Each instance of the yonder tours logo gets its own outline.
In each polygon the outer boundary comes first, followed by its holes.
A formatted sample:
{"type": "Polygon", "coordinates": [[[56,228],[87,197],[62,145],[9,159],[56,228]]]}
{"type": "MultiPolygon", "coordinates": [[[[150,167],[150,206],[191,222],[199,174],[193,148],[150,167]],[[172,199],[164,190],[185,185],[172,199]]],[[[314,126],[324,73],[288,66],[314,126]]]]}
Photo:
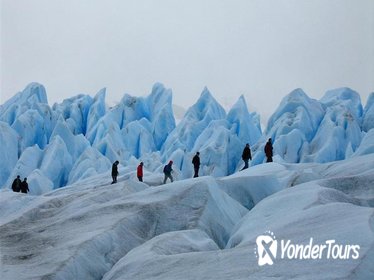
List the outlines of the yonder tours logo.
{"type": "Polygon", "coordinates": [[[273,264],[277,254],[277,241],[274,234],[272,232],[268,231],[263,235],[261,235],[257,237],[256,242],[257,248],[255,249],[255,253],[258,259],[258,266],[262,266],[266,264],[271,265],[273,264]]]}
{"type": "Polygon", "coordinates": [[[339,244],[335,240],[331,239],[321,243],[315,243],[313,237],[310,238],[308,243],[304,244],[298,244],[294,243],[290,240],[277,240],[273,232],[267,230],[263,235],[259,235],[256,239],[256,243],[255,254],[258,259],[258,265],[261,266],[268,264],[269,265],[273,265],[277,258],[278,246],[280,251],[278,255],[278,258],[282,259],[299,260],[331,259],[338,260],[358,259],[359,255],[360,245],[355,245],[339,244]]]}

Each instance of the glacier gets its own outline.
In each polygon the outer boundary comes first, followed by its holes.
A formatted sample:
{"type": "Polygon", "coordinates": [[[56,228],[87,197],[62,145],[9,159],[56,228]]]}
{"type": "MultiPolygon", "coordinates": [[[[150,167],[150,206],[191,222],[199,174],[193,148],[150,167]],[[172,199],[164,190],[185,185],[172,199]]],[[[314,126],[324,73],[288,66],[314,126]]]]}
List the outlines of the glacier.
{"type": "Polygon", "coordinates": [[[264,129],[260,126],[260,115],[250,111],[242,95],[227,113],[208,89],[204,88],[199,99],[177,123],[173,114],[172,91],[157,82],[147,97],[136,97],[125,94],[118,104],[109,108],[105,102],[106,88],[99,90],[94,97],[81,94],[49,107],[45,89],[41,84],[33,83],[0,106],[0,168],[0,279],[267,279],[271,278],[320,279],[372,279],[374,256],[374,117],[374,92],[363,107],[358,93],[348,88],[331,89],[319,100],[312,99],[300,88],[284,97],[264,129]],[[311,237],[317,245],[330,239],[344,245],[355,244],[360,246],[358,259],[291,259],[276,257],[273,265],[259,266],[256,238],[270,231],[274,233],[279,245],[283,239],[298,244],[308,244],[311,237]],[[17,175],[28,178],[30,194],[14,193],[9,186],[17,175]],[[238,172],[243,166],[241,154],[246,143],[250,144],[253,158],[249,169],[238,172]],[[175,182],[163,185],[163,165],[172,159],[175,182]],[[264,164],[263,146],[269,137],[273,140],[274,162],[264,164]],[[201,159],[200,178],[193,178],[192,157],[199,150],[201,159]],[[120,160],[118,183],[111,185],[111,166],[114,160],[120,160]],[[137,180],[136,167],[140,161],[144,161],[144,183],[137,180]]]}
{"type": "MultiPolygon", "coordinates": [[[[185,114],[183,118],[176,125],[172,105],[172,91],[157,82],[153,87],[149,95],[144,97],[134,97],[126,93],[119,103],[112,107],[108,107],[105,102],[106,88],[101,89],[94,97],[82,94],[66,99],[61,104],[48,105],[47,94],[43,84],[33,83],[0,106],[1,139],[4,144],[0,152],[1,156],[9,160],[2,163],[3,171],[0,176],[0,188],[8,188],[16,175],[27,177],[35,171],[41,181],[51,181],[54,189],[68,185],[98,172],[102,173],[110,169],[108,162],[120,161],[121,165],[136,168],[137,160],[145,162],[145,168],[152,173],[162,171],[162,165],[173,159],[177,180],[192,177],[191,159],[198,150],[201,156],[200,174],[218,177],[233,174],[242,168],[241,152],[246,143],[250,144],[253,157],[252,166],[263,163],[265,157],[263,149],[268,138],[273,138],[274,158],[275,162],[299,163],[316,162],[323,163],[346,159],[354,156],[372,153],[374,93],[369,96],[366,106],[362,106],[359,94],[348,88],[341,88],[329,91],[319,100],[312,99],[301,89],[294,90],[284,98],[275,112],[270,118],[264,132],[260,124],[260,116],[254,112],[249,112],[245,98],[241,96],[227,113],[215,99],[208,88],[204,88],[199,99],[185,114]],[[88,149],[91,160],[85,159],[84,164],[80,164],[82,154],[88,149]],[[28,158],[35,158],[35,162],[25,164],[23,153],[28,158]],[[62,155],[62,163],[52,160],[58,154],[62,155]]],[[[33,188],[40,190],[51,190],[42,187],[35,178],[33,188]]]]}

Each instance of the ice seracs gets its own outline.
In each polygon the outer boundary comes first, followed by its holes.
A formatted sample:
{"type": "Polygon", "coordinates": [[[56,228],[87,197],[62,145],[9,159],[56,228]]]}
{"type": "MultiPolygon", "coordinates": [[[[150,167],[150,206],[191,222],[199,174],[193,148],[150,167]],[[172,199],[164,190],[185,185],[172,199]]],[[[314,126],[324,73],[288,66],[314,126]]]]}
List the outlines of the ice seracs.
{"type": "Polygon", "coordinates": [[[226,114],[222,106],[216,101],[207,88],[205,88],[197,102],[190,108],[188,110],[183,118],[176,128],[170,133],[165,142],[161,151],[164,155],[165,159],[171,155],[173,151],[179,149],[189,151],[191,151],[197,138],[210,123],[214,120],[225,119],[226,114]]]}
{"type": "Polygon", "coordinates": [[[42,159],[40,165],[40,170],[47,178],[53,182],[54,188],[58,188],[66,185],[68,178],[70,172],[73,164],[72,157],[69,153],[67,147],[65,143],[60,136],[56,135],[50,143],[46,148],[42,159]]]}
{"type": "Polygon", "coordinates": [[[104,88],[98,92],[94,98],[93,103],[90,107],[88,111],[87,119],[86,132],[87,130],[86,137],[91,143],[92,144],[96,136],[94,127],[96,126],[98,122],[105,114],[106,110],[105,101],[106,89],[104,88]]]}
{"type": "Polygon", "coordinates": [[[302,89],[296,89],[285,97],[284,97],[276,111],[270,118],[263,138],[258,148],[259,152],[255,154],[254,161],[255,164],[262,163],[264,159],[263,147],[268,138],[272,138],[274,145],[274,154],[278,155],[287,162],[300,162],[305,154],[309,154],[308,146],[314,137],[321,121],[324,115],[324,110],[322,105],[317,101],[308,97],[302,89]]]}
{"type": "Polygon", "coordinates": [[[0,152],[0,159],[1,157],[0,164],[0,186],[3,186],[7,181],[9,177],[12,173],[13,169],[16,164],[18,160],[19,155],[18,146],[18,135],[7,123],[0,121],[0,141],[1,145],[0,152]]]}
{"type": "MultiPolygon", "coordinates": [[[[348,158],[353,155],[360,145],[363,135],[364,137],[362,122],[364,113],[359,94],[348,88],[341,88],[328,91],[322,99],[318,101],[310,98],[300,89],[295,90],[285,97],[276,111],[269,120],[267,128],[262,138],[255,147],[256,151],[252,165],[262,163],[264,159],[263,150],[263,144],[268,138],[272,138],[275,156],[277,160],[289,162],[328,162],[348,158]]],[[[370,103],[368,103],[366,112],[369,120],[370,112],[370,103]]]]}
{"type": "Polygon", "coordinates": [[[18,93],[3,104],[0,108],[0,120],[6,122],[11,126],[17,117],[18,117],[26,111],[31,108],[36,104],[41,103],[48,104],[47,98],[46,91],[43,85],[36,83],[30,83],[23,91],[18,93]]]}
{"type": "Polygon", "coordinates": [[[184,117],[173,132],[169,135],[162,150],[165,161],[169,157],[181,163],[178,168],[182,171],[183,178],[191,177],[191,161],[193,154],[198,150],[201,154],[201,175],[210,175],[219,177],[234,173],[237,169],[241,158],[241,152],[246,143],[255,143],[261,135],[261,130],[257,122],[256,116],[248,112],[247,106],[244,98],[242,95],[232,108],[227,115],[223,109],[206,88],[199,99],[186,113],[184,117]],[[175,157],[176,152],[181,156],[175,157]],[[184,150],[186,156],[182,156],[184,150]],[[183,158],[183,161],[177,160],[183,158]]]}
{"type": "Polygon", "coordinates": [[[16,131],[19,136],[19,154],[21,154],[26,148],[35,144],[39,145],[40,148],[44,148],[48,142],[44,129],[44,120],[42,116],[41,117],[37,110],[29,109],[17,118],[12,125],[12,128],[16,131]]]}
{"type": "Polygon", "coordinates": [[[75,162],[85,149],[90,146],[89,142],[81,133],[75,136],[69,127],[69,125],[65,119],[61,116],[60,116],[55,126],[50,138],[51,142],[58,135],[65,144],[67,148],[68,152],[72,158],[72,161],[75,162]]]}
{"type": "Polygon", "coordinates": [[[363,112],[363,122],[362,127],[363,131],[367,132],[371,129],[374,128],[374,92],[370,94],[363,112]]]}
{"type": "Polygon", "coordinates": [[[74,135],[81,134],[86,134],[88,119],[88,114],[93,102],[93,98],[88,95],[79,94],[78,96],[67,99],[65,99],[62,103],[58,104],[54,104],[53,109],[58,116],[62,116],[64,120],[68,123],[71,130],[74,135]]]}
{"type": "Polygon", "coordinates": [[[155,84],[149,97],[148,98],[148,104],[150,112],[150,120],[152,124],[151,134],[153,135],[154,139],[155,146],[157,150],[161,150],[162,146],[164,143],[167,137],[174,129],[176,125],[174,116],[173,112],[172,101],[172,92],[170,89],[166,89],[162,84],[155,84]]]}
{"type": "Polygon", "coordinates": [[[88,178],[88,177],[103,173],[107,171],[111,168],[111,161],[97,150],[91,147],[87,147],[77,160],[75,162],[69,175],[68,182],[69,185],[81,180],[88,178]]]}
{"type": "Polygon", "coordinates": [[[254,145],[262,135],[261,128],[257,121],[257,117],[254,113],[250,114],[243,94],[232,107],[229,111],[226,118],[229,123],[231,123],[231,129],[238,137],[240,139],[244,142],[251,144],[249,145],[254,145]]]}
{"type": "MultiPolygon", "coordinates": [[[[242,168],[241,154],[246,142],[250,144],[252,152],[251,166],[264,163],[264,144],[272,137],[275,161],[292,163],[307,162],[327,162],[344,159],[372,152],[372,121],[374,98],[372,94],[363,110],[359,94],[348,88],[344,88],[328,91],[320,101],[308,97],[300,88],[295,90],[285,97],[269,120],[268,125],[263,134],[259,122],[259,116],[254,112],[249,112],[246,101],[242,95],[227,113],[214,98],[207,88],[203,90],[199,99],[186,113],[176,126],[172,104],[172,92],[159,83],[155,84],[148,96],[138,97],[125,94],[119,103],[111,107],[105,105],[106,88],[100,90],[94,98],[81,94],[49,107],[44,87],[40,84],[32,83],[0,107],[0,119],[5,125],[1,135],[12,153],[14,144],[17,143],[17,158],[12,158],[4,168],[0,186],[10,188],[9,183],[20,170],[22,161],[15,167],[25,150],[27,158],[32,158],[29,148],[37,145],[42,154],[40,162],[35,165],[39,177],[56,171],[53,166],[44,165],[40,170],[40,164],[58,141],[61,150],[65,144],[64,160],[70,164],[60,166],[63,176],[59,179],[45,178],[53,181],[54,187],[60,187],[66,184],[105,170],[96,166],[93,160],[97,155],[90,157],[93,166],[89,167],[86,160],[83,166],[89,170],[81,176],[70,168],[78,166],[80,157],[89,147],[95,150],[111,162],[119,160],[124,167],[135,168],[139,161],[143,161],[148,172],[162,173],[162,166],[171,159],[176,163],[175,175],[179,180],[191,177],[193,173],[191,162],[193,156],[198,150],[201,154],[200,176],[209,175],[219,177],[235,173],[242,168]],[[10,137],[9,129],[14,131],[10,137]],[[54,140],[59,135],[59,140],[54,140]]],[[[27,177],[32,172],[30,164],[22,174],[27,177]]],[[[40,156],[38,151],[35,158],[40,156]]]]}
{"type": "Polygon", "coordinates": [[[327,92],[320,102],[325,106],[325,114],[319,126],[316,134],[310,144],[308,153],[304,155],[303,162],[326,162],[345,159],[347,150],[355,151],[361,143],[362,136],[361,129],[361,120],[363,111],[359,94],[348,88],[343,88],[330,91],[327,92]]]}

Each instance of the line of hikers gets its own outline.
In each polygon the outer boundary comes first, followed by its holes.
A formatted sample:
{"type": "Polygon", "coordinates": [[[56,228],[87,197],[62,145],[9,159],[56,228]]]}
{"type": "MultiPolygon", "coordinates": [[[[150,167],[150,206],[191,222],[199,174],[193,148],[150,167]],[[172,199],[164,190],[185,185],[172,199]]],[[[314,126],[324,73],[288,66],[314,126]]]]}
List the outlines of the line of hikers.
{"type": "Polygon", "coordinates": [[[24,179],[22,182],[19,175],[17,175],[17,178],[13,181],[12,185],[12,189],[15,193],[16,192],[28,193],[29,191],[27,180],[27,178],[24,178],[24,179]]]}
{"type": "MultiPolygon", "coordinates": [[[[241,170],[247,169],[249,166],[249,160],[252,160],[251,152],[249,144],[247,143],[242,153],[242,159],[244,162],[244,166],[241,170]]],[[[270,137],[264,147],[264,150],[266,158],[267,159],[266,162],[273,162],[272,156],[273,158],[273,151],[272,140],[270,137]]]]}
{"type": "MultiPolygon", "coordinates": [[[[242,153],[242,159],[244,162],[244,166],[241,170],[247,169],[249,166],[249,160],[252,160],[251,151],[249,144],[247,143],[242,153]]],[[[168,164],[164,166],[163,170],[164,176],[163,184],[165,184],[168,178],[173,183],[173,178],[172,173],[173,169],[172,168],[173,161],[171,159],[168,164]]],[[[264,150],[266,158],[266,162],[272,162],[273,152],[272,140],[270,137],[265,145],[264,150]]],[[[194,178],[199,177],[200,159],[200,153],[197,151],[192,160],[192,162],[194,169],[194,178]]],[[[115,161],[112,166],[112,180],[113,178],[112,184],[117,183],[118,170],[118,166],[119,162],[115,161]]],[[[140,182],[143,182],[143,169],[144,163],[141,161],[137,168],[137,177],[140,182]]]]}
{"type": "MultiPolygon", "coordinates": [[[[18,174],[17,177],[12,184],[12,191],[17,192],[28,193],[29,191],[27,180],[25,177],[23,182],[18,174]]],[[[242,159],[244,162],[244,166],[241,170],[247,169],[249,166],[249,160],[252,160],[251,151],[248,142],[242,152],[242,159]]],[[[173,169],[172,168],[173,161],[171,159],[168,164],[164,166],[163,172],[164,174],[164,178],[163,183],[165,184],[168,178],[173,183],[173,178],[172,173],[173,169]]],[[[272,140],[270,137],[264,148],[265,155],[267,159],[266,163],[267,162],[272,162],[273,151],[272,140]]],[[[192,162],[194,169],[194,178],[199,177],[200,159],[200,153],[197,151],[192,160],[192,162]]],[[[117,183],[118,169],[119,162],[118,160],[113,163],[112,168],[112,184],[117,183]]],[[[137,177],[140,182],[143,182],[143,169],[144,163],[141,161],[137,168],[137,177]]]]}

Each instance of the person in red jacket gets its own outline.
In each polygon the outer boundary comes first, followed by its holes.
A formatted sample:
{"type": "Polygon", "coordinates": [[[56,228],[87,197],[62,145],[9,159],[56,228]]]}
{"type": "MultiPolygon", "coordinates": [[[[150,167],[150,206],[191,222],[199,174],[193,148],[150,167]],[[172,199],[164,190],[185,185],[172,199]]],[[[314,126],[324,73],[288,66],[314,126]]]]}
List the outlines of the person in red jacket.
{"type": "Polygon", "coordinates": [[[140,182],[143,182],[143,162],[140,162],[140,163],[137,168],[137,176],[140,182]]]}

